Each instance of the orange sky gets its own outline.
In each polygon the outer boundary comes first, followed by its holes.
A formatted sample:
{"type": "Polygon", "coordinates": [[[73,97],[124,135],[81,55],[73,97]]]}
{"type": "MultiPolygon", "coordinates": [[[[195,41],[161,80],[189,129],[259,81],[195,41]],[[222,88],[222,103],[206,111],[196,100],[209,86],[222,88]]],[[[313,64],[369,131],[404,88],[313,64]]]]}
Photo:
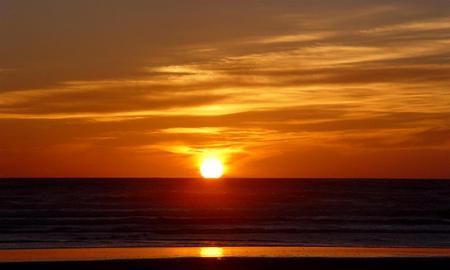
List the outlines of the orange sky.
{"type": "Polygon", "coordinates": [[[51,0],[34,1],[6,0],[0,2],[0,176],[59,177],[187,177],[198,176],[198,160],[207,155],[219,155],[226,164],[228,177],[379,177],[450,178],[450,2],[437,0],[385,1],[381,0],[339,1],[255,1],[208,0],[188,1],[117,1],[51,0]]]}

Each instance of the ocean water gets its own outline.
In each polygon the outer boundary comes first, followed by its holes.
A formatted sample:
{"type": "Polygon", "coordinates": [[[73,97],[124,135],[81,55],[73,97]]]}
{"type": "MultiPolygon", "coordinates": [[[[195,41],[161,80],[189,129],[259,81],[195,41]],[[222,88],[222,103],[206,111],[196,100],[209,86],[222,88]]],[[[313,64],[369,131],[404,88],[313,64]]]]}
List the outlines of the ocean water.
{"type": "Polygon", "coordinates": [[[347,246],[370,247],[450,247],[450,180],[326,180],[276,179],[231,179],[216,181],[208,181],[196,179],[29,179],[4,180],[0,181],[0,248],[90,247],[159,246],[347,246]]]}

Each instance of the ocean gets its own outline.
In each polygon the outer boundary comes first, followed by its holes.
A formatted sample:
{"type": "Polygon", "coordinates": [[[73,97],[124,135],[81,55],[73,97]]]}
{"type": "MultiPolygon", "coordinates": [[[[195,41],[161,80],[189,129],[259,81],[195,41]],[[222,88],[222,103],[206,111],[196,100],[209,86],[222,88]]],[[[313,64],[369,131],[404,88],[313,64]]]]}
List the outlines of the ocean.
{"type": "Polygon", "coordinates": [[[276,179],[229,179],[217,180],[181,179],[1,179],[0,184],[0,248],[120,247],[225,246],[328,246],[371,247],[450,247],[450,180],[414,180],[276,179]]]}

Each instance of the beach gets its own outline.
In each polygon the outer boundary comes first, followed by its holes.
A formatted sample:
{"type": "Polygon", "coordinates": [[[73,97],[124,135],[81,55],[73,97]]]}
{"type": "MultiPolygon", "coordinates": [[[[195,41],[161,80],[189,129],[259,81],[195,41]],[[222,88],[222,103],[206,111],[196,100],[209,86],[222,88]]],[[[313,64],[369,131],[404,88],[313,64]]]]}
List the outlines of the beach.
{"type": "Polygon", "coordinates": [[[318,247],[211,247],[196,248],[99,248],[8,250],[0,250],[0,269],[78,269],[82,268],[95,269],[137,269],[150,267],[154,269],[301,269],[396,269],[400,267],[431,267],[435,269],[447,269],[450,265],[450,249],[438,248],[356,248],[318,247]]]}
{"type": "Polygon", "coordinates": [[[125,179],[69,180],[42,179],[38,180],[9,180],[0,183],[2,222],[0,226],[0,269],[138,269],[142,268],[163,269],[392,269],[417,266],[423,268],[448,269],[450,258],[450,226],[448,221],[450,181],[414,180],[321,180],[257,179],[251,180],[225,179],[219,182],[207,182],[194,179],[148,180],[125,179]]]}

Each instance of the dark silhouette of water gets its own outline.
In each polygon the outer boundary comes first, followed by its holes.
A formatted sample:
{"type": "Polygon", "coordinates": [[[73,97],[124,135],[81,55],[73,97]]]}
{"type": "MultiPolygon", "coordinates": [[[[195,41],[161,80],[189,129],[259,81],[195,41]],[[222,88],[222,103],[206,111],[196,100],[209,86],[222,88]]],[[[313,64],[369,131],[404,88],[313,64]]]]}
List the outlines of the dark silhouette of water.
{"type": "Polygon", "coordinates": [[[244,245],[349,246],[377,246],[450,247],[450,181],[442,180],[344,180],[256,179],[231,179],[216,181],[193,179],[19,179],[12,180],[3,179],[0,183],[0,248],[116,246],[196,246],[217,245],[221,246],[244,245]]]}

